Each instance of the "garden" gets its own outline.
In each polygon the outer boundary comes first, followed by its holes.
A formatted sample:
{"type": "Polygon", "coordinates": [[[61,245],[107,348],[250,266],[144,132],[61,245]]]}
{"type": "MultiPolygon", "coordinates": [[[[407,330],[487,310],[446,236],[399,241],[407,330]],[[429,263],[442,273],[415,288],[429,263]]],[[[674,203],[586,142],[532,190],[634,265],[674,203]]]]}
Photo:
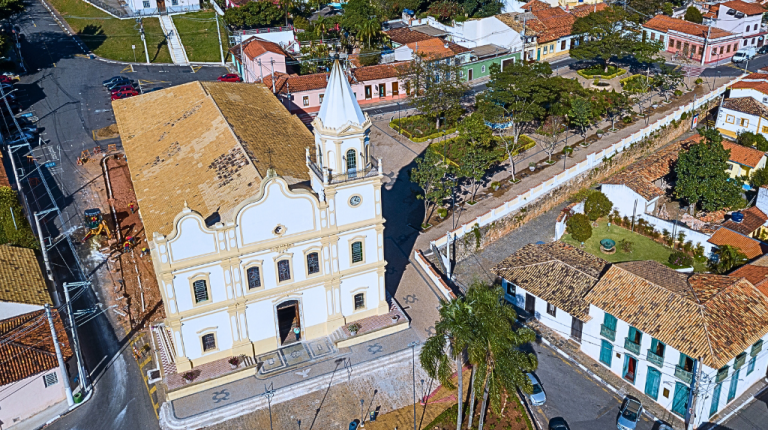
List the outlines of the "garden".
{"type": "Polygon", "coordinates": [[[622,75],[626,73],[626,69],[623,69],[613,65],[608,65],[606,70],[601,64],[597,64],[590,67],[583,69],[579,70],[577,73],[581,76],[588,79],[599,78],[606,80],[615,78],[622,75]]]}
{"type": "Polygon", "coordinates": [[[17,193],[9,187],[3,186],[0,189],[0,244],[5,244],[27,248],[38,249],[39,244],[28,223],[21,206],[17,193]]]}
{"type": "Polygon", "coordinates": [[[395,130],[401,133],[414,142],[423,142],[443,136],[449,135],[455,132],[457,127],[458,117],[461,113],[459,111],[459,115],[449,115],[438,129],[436,120],[433,116],[423,115],[415,115],[403,118],[394,119],[390,122],[390,126],[395,130]]]}
{"type": "Polygon", "coordinates": [[[174,15],[173,20],[189,60],[193,62],[220,62],[222,50],[226,60],[228,48],[228,38],[223,23],[220,23],[218,28],[216,23],[217,15],[212,11],[202,11],[200,12],[183,14],[183,15],[174,15]],[[219,27],[222,46],[220,51],[219,36],[216,32],[219,27]]]}

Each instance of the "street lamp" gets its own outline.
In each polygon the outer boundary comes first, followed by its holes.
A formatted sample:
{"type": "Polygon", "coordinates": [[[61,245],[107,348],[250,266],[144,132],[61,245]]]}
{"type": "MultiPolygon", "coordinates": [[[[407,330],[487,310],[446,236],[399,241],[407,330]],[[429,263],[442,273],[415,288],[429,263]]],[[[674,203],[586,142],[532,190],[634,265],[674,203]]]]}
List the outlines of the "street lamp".
{"type": "Polygon", "coordinates": [[[416,430],[416,401],[415,378],[415,348],[419,343],[419,341],[414,341],[407,344],[412,350],[412,370],[413,380],[412,384],[413,388],[413,426],[414,430],[416,430]]]}
{"type": "Polygon", "coordinates": [[[564,163],[564,165],[563,169],[566,170],[566,161],[568,156],[573,152],[573,148],[569,147],[570,146],[565,146],[563,149],[564,158],[563,156],[564,163]]]}

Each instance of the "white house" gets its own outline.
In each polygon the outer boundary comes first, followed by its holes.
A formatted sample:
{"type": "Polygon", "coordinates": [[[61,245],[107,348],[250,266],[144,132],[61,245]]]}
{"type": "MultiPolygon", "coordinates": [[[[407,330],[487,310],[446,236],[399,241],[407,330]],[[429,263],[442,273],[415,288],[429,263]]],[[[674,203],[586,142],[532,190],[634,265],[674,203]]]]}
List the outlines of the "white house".
{"type": "Polygon", "coordinates": [[[753,46],[758,47],[763,45],[766,32],[761,26],[762,18],[765,11],[764,7],[758,3],[739,0],[733,0],[709,6],[709,13],[704,15],[704,25],[710,24],[714,27],[733,33],[741,35],[743,40],[740,46],[753,46]]]}
{"type": "Polygon", "coordinates": [[[200,0],[126,0],[127,7],[132,11],[134,15],[156,15],[160,13],[175,13],[195,11],[200,10],[200,0]]]}
{"type": "Polygon", "coordinates": [[[768,75],[764,73],[752,73],[731,85],[728,89],[728,93],[727,95],[730,99],[745,97],[751,97],[767,106],[768,106],[768,75]]]}
{"type": "MultiPolygon", "coordinates": [[[[740,133],[749,132],[762,135],[768,138],[768,108],[762,103],[750,96],[745,97],[731,98],[724,100],[718,110],[716,122],[716,128],[725,136],[732,139],[737,138],[740,133]]],[[[762,161],[762,165],[765,165],[764,154],[756,161],[762,161]]],[[[758,167],[756,166],[750,166],[750,169],[758,167]]]]}
{"type": "Polygon", "coordinates": [[[705,422],[714,420],[719,412],[766,375],[768,356],[762,352],[763,344],[768,338],[768,298],[744,278],[705,274],[685,275],[652,260],[609,264],[574,247],[557,242],[544,245],[527,245],[497,265],[492,271],[502,278],[508,300],[517,306],[535,310],[533,316],[561,336],[578,342],[582,351],[646,395],[642,403],[654,402],[683,419],[688,416],[694,428],[705,422]],[[695,393],[695,409],[690,408],[691,392],[695,393]]]}
{"type": "Polygon", "coordinates": [[[385,271],[380,162],[371,157],[369,137],[371,121],[361,110],[337,60],[332,69],[321,110],[313,122],[314,137],[297,117],[290,114],[266,86],[241,83],[194,82],[115,103],[114,107],[135,187],[140,214],[151,241],[151,254],[163,297],[176,368],[180,371],[236,355],[259,356],[296,342],[315,342],[309,349],[314,354],[408,328],[407,320],[394,303],[390,307],[384,285],[385,271]],[[358,336],[349,339],[349,323],[359,323],[358,336]]]}
{"type": "Polygon", "coordinates": [[[463,22],[455,22],[453,26],[446,25],[441,23],[431,16],[421,19],[412,20],[411,29],[415,31],[422,25],[427,25],[445,31],[445,39],[467,48],[475,48],[480,46],[492,44],[498,46],[508,49],[513,52],[522,50],[522,40],[519,33],[508,26],[496,17],[490,17],[470,20],[463,22]]]}

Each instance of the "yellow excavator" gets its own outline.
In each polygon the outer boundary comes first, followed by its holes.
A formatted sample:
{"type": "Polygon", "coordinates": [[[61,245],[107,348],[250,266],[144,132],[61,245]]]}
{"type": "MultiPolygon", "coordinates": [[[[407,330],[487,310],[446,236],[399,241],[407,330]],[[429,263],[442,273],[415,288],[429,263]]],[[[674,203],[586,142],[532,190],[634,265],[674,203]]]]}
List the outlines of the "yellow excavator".
{"type": "Polygon", "coordinates": [[[111,238],[111,232],[106,222],[103,218],[101,210],[97,208],[92,209],[88,209],[84,211],[84,223],[88,231],[82,241],[83,244],[90,238],[97,235],[104,234],[109,238],[111,238]]]}

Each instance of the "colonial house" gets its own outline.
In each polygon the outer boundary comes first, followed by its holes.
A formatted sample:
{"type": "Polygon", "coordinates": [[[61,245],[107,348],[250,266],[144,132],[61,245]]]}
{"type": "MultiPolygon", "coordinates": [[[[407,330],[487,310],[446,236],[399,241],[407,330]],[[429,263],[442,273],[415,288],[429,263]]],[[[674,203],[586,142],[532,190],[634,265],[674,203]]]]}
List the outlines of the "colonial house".
{"type": "Polygon", "coordinates": [[[689,414],[693,428],[712,419],[736,398],[767,375],[768,355],[761,353],[768,336],[768,298],[745,278],[707,274],[682,274],[655,261],[638,261],[610,264],[575,247],[558,242],[543,245],[527,245],[494,267],[492,271],[501,278],[507,300],[562,337],[578,343],[583,352],[645,394],[644,403],[654,402],[683,419],[689,414]],[[692,396],[697,404],[695,410],[690,410],[692,396]]]}
{"type": "Polygon", "coordinates": [[[157,15],[161,13],[180,13],[200,10],[200,2],[197,0],[126,0],[126,6],[132,11],[134,15],[140,16],[157,15]]]}
{"type": "MultiPolygon", "coordinates": [[[[323,103],[310,132],[296,116],[289,113],[267,86],[217,82],[193,82],[113,103],[114,111],[123,142],[167,317],[158,335],[178,373],[208,363],[224,363],[231,356],[244,356],[268,363],[257,370],[262,373],[279,370],[284,363],[263,358],[286,346],[298,357],[316,357],[333,353],[340,348],[408,328],[408,320],[385,291],[384,226],[381,193],[383,174],[380,160],[373,159],[369,139],[371,120],[361,110],[338,61],[334,62],[327,84],[323,103]],[[357,336],[350,337],[349,324],[356,322],[357,336]]],[[[254,373],[241,372],[243,378],[254,373]]]]}
{"type": "Polygon", "coordinates": [[[741,47],[750,46],[759,47],[763,45],[766,32],[764,27],[762,27],[762,18],[766,10],[762,5],[754,2],[747,2],[740,0],[725,1],[727,2],[717,3],[709,6],[709,11],[703,15],[704,19],[703,24],[712,26],[741,36],[742,40],[741,47]]]}
{"type": "Polygon", "coordinates": [[[271,76],[277,73],[287,73],[286,60],[289,56],[278,44],[256,37],[252,37],[237,45],[230,48],[234,64],[243,81],[249,83],[262,82],[265,76],[271,76]]]}
{"type": "Polygon", "coordinates": [[[687,58],[696,63],[701,63],[702,55],[704,55],[704,65],[731,58],[740,46],[742,38],[741,34],[731,32],[715,27],[710,27],[663,15],[657,15],[643,24],[644,38],[651,41],[660,41],[666,51],[687,58]]]}
{"type": "Polygon", "coordinates": [[[746,76],[737,82],[733,83],[728,89],[727,96],[731,99],[746,97],[751,97],[760,102],[764,105],[768,106],[768,77],[765,72],[762,73],[752,73],[746,76]]]}
{"type": "MultiPolygon", "coordinates": [[[[49,326],[44,310],[44,304],[52,304],[51,297],[38,260],[33,250],[0,244],[0,339],[7,339],[13,335],[13,342],[0,341],[0,361],[4,363],[0,376],[0,392],[9,394],[0,396],[0,423],[3,429],[11,428],[42,411],[66,399],[65,386],[68,382],[68,375],[62,375],[57,360],[49,326]]],[[[65,361],[73,356],[59,312],[53,312],[54,324],[65,361]]]]}
{"type": "Polygon", "coordinates": [[[446,40],[468,48],[475,48],[486,45],[494,45],[510,51],[520,51],[522,47],[522,41],[519,33],[508,26],[497,17],[489,17],[469,20],[462,22],[454,22],[452,26],[444,24],[432,17],[428,17],[412,21],[410,29],[414,31],[421,31],[426,33],[425,28],[434,28],[440,33],[432,33],[441,35],[446,40]]]}
{"type": "Polygon", "coordinates": [[[395,48],[394,52],[396,61],[411,61],[418,56],[430,61],[445,60],[449,59],[457,64],[462,64],[468,62],[470,58],[470,49],[454,43],[435,37],[405,44],[395,48]]]}
{"type": "MultiPolygon", "coordinates": [[[[722,143],[725,149],[730,150],[730,155],[727,163],[729,167],[729,173],[732,178],[743,178],[748,179],[756,169],[764,168],[766,163],[766,157],[765,153],[756,149],[743,146],[736,143],[724,140],[722,143]]],[[[737,121],[741,121],[746,126],[748,119],[738,117],[737,121]]],[[[729,116],[726,112],[726,118],[729,116]]],[[[735,99],[738,100],[745,100],[743,99],[735,99]]]]}
{"type": "MultiPolygon", "coordinates": [[[[721,134],[731,139],[736,139],[740,133],[747,132],[751,132],[755,134],[761,134],[768,139],[768,108],[762,103],[750,96],[745,97],[731,98],[724,100],[719,108],[716,123],[716,127],[721,134]]],[[[762,160],[764,166],[764,153],[760,156],[755,152],[749,152],[751,160],[750,164],[758,163],[762,160]]],[[[746,174],[746,172],[733,171],[732,176],[740,176],[746,174]]],[[[758,166],[747,166],[748,169],[753,169],[758,166]]]]}

